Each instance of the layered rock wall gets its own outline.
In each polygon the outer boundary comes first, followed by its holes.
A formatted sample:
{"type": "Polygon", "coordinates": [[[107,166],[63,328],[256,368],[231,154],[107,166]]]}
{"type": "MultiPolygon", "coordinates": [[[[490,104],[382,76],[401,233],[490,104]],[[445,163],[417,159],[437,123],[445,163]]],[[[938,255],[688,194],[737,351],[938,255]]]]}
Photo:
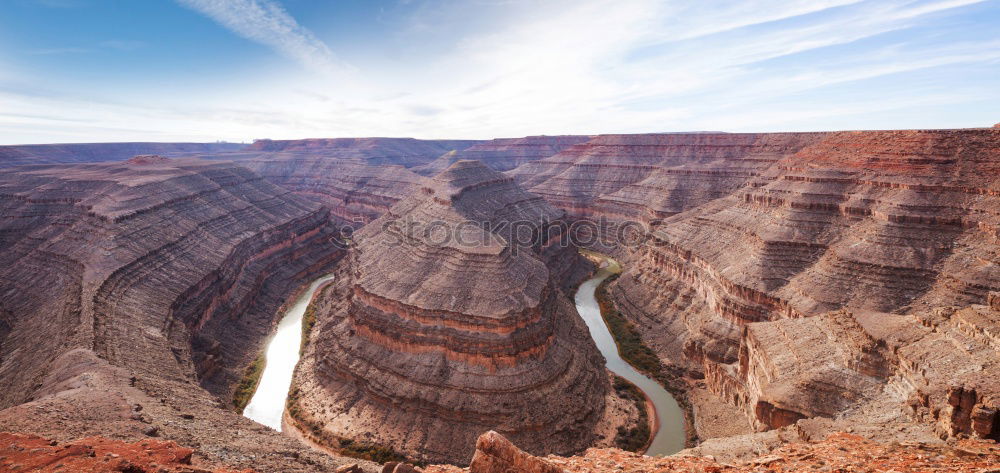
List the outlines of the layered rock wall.
{"type": "MultiPolygon", "coordinates": [[[[930,311],[935,306],[984,304],[990,291],[999,288],[997,241],[1000,135],[994,129],[836,133],[810,136],[813,143],[770,163],[728,196],[710,201],[663,220],[631,254],[633,262],[612,289],[617,304],[646,333],[644,338],[694,385],[703,385],[740,408],[758,428],[781,427],[802,417],[842,415],[851,406],[862,404],[900,368],[894,357],[833,334],[859,332],[845,321],[812,317],[843,308],[864,312],[905,314],[930,311]],[[819,360],[838,352],[843,362],[816,362],[830,369],[785,369],[778,360],[801,349],[800,359],[819,360]],[[796,348],[816,335],[822,338],[796,348]],[[811,346],[828,347],[813,354],[811,346]],[[803,322],[783,319],[811,317],[803,322]]],[[[956,401],[962,419],[977,402],[956,401]]],[[[570,207],[587,196],[567,200],[549,193],[547,197],[570,207]]],[[[620,177],[587,188],[617,188],[620,177]]],[[[968,432],[963,420],[957,428],[942,427],[943,431],[968,432]]],[[[968,329],[984,340],[989,329],[968,329]]],[[[979,366],[970,360],[955,366],[979,366]]],[[[953,376],[941,370],[939,381],[953,376]]],[[[991,416],[979,409],[977,419],[991,416]]],[[[535,185],[545,188],[554,178],[535,185]]],[[[996,353],[984,352],[992,360],[996,353]]]]}
{"type": "MultiPolygon", "coordinates": [[[[5,387],[0,397],[0,424],[52,435],[111,435],[122,437],[164,434],[214,452],[223,447],[239,452],[266,444],[278,449],[308,450],[272,434],[226,409],[232,385],[261,348],[286,297],[311,278],[330,269],[343,253],[328,210],[264,180],[244,167],[193,160],[145,160],[141,163],[18,167],[0,177],[0,260],[9,268],[0,279],[0,312],[4,327],[0,341],[0,379],[5,387]]],[[[263,457],[293,471],[303,466],[299,461],[268,452],[263,457]]]]}
{"type": "Polygon", "coordinates": [[[460,160],[474,160],[479,161],[495,170],[506,171],[516,168],[523,164],[552,156],[573,145],[588,141],[591,137],[585,136],[531,136],[520,138],[507,138],[495,139],[475,144],[465,149],[444,154],[437,159],[425,165],[416,167],[412,170],[422,175],[432,176],[441,172],[454,163],[460,160]]]}
{"type": "Polygon", "coordinates": [[[531,445],[536,452],[573,452],[595,443],[595,425],[603,419],[609,385],[602,360],[584,325],[560,287],[586,276],[585,262],[570,246],[558,246],[547,240],[517,238],[543,234],[564,215],[539,198],[518,189],[511,179],[474,161],[459,161],[359,233],[349,263],[338,271],[338,283],[322,299],[316,331],[295,377],[297,389],[292,411],[298,426],[317,435],[373,441],[425,460],[467,463],[477,436],[492,428],[531,445]],[[550,272],[549,267],[564,269],[561,273],[550,272]]]}

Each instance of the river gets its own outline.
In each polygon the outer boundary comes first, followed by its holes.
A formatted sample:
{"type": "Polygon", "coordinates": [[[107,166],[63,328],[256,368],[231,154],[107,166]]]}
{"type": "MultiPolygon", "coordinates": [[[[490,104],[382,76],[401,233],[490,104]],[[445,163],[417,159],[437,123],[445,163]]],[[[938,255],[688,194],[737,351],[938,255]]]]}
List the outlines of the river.
{"type": "MultiPolygon", "coordinates": [[[[581,284],[575,296],[577,309],[586,323],[595,342],[607,361],[606,365],[608,369],[639,387],[653,404],[653,413],[659,426],[647,451],[646,455],[669,455],[684,448],[684,420],[682,412],[676,401],[662,386],[639,372],[621,358],[613,338],[604,322],[594,294],[599,284],[618,270],[617,262],[599,254],[586,252],[590,258],[606,262],[595,276],[581,284]]],[[[333,279],[330,274],[316,280],[287,309],[267,347],[266,364],[256,391],[244,411],[245,416],[278,431],[282,430],[282,417],[295,366],[299,360],[303,316],[314,294],[324,283],[333,279]]]]}
{"type": "Polygon", "coordinates": [[[595,296],[596,288],[607,278],[621,270],[617,262],[603,255],[591,252],[585,252],[588,258],[601,262],[602,266],[594,276],[580,285],[575,296],[577,310],[588,326],[592,337],[606,360],[606,365],[609,370],[633,383],[643,391],[652,404],[658,427],[650,445],[645,454],[652,456],[673,454],[683,449],[685,445],[685,433],[683,412],[673,396],[658,383],[642,374],[621,358],[616,344],[602,316],[595,296]]]}
{"type": "Polygon", "coordinates": [[[327,275],[316,280],[289,306],[277,327],[273,338],[269,341],[265,355],[266,363],[256,391],[244,410],[244,416],[278,431],[282,430],[281,422],[295,367],[299,360],[303,317],[313,295],[324,283],[333,279],[333,275],[327,275]]]}

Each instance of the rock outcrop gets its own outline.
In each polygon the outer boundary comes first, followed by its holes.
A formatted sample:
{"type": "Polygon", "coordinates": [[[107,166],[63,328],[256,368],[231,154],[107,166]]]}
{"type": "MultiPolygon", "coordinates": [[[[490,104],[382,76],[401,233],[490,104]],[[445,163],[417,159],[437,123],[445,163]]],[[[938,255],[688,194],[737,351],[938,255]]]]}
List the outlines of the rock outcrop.
{"type": "Polygon", "coordinates": [[[512,472],[535,473],[565,473],[561,469],[543,459],[533,456],[521,450],[497,432],[490,431],[480,436],[476,443],[476,450],[469,468],[470,473],[508,473],[512,472]]]}
{"type": "MultiPolygon", "coordinates": [[[[180,447],[175,442],[152,439],[129,443],[97,437],[87,438],[63,444],[37,436],[5,433],[0,433],[0,471],[50,473],[69,471],[76,473],[113,473],[118,472],[141,473],[237,473],[228,469],[203,469],[192,464],[193,449],[180,447]]],[[[248,469],[242,473],[253,473],[248,469]]]]}
{"type": "Polygon", "coordinates": [[[868,441],[859,436],[845,433],[837,433],[814,443],[792,443],[773,450],[760,452],[742,461],[723,464],[713,458],[694,456],[687,452],[672,456],[655,458],[613,449],[590,449],[583,455],[571,457],[550,456],[541,458],[526,455],[496,433],[483,435],[477,446],[476,457],[488,458],[492,461],[475,463],[467,471],[448,465],[433,465],[425,469],[425,473],[558,473],[602,473],[617,471],[632,473],[659,472],[684,472],[745,473],[758,472],[791,473],[808,471],[893,471],[902,473],[933,472],[979,473],[993,471],[1000,465],[1000,448],[995,443],[971,440],[965,440],[945,445],[930,445],[915,443],[881,443],[868,441]]]}
{"type": "Polygon", "coordinates": [[[385,445],[422,460],[468,463],[477,436],[489,430],[498,430],[539,452],[571,453],[595,444],[595,427],[604,415],[609,384],[600,355],[562,288],[580,281],[589,271],[575,249],[562,243],[558,223],[564,215],[538,197],[520,190],[510,178],[474,161],[459,161],[358,233],[349,260],[339,269],[336,286],[322,295],[315,332],[297,371],[290,413],[301,430],[314,433],[317,441],[342,437],[385,445]]]}

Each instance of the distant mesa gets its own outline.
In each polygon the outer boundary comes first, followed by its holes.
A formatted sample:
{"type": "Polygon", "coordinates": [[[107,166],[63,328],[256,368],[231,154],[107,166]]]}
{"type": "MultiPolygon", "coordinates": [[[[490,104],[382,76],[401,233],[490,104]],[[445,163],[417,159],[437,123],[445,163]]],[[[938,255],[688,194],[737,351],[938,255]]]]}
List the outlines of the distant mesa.
{"type": "Polygon", "coordinates": [[[160,164],[165,163],[170,161],[170,158],[164,157],[159,155],[151,154],[144,154],[142,155],[137,155],[131,158],[126,161],[127,164],[137,165],[160,164]]]}

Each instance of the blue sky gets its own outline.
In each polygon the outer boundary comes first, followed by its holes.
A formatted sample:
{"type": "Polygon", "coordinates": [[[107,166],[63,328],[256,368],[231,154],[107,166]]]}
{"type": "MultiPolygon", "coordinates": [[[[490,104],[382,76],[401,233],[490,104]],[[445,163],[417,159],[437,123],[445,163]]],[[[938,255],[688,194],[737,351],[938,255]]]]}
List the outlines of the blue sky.
{"type": "Polygon", "coordinates": [[[892,128],[947,128],[988,126],[1000,121],[1000,0],[712,0],[522,0],[5,0],[0,6],[0,144],[142,140],[199,141],[351,136],[412,136],[422,138],[484,138],[538,134],[630,133],[697,130],[780,131],[892,128]]]}

